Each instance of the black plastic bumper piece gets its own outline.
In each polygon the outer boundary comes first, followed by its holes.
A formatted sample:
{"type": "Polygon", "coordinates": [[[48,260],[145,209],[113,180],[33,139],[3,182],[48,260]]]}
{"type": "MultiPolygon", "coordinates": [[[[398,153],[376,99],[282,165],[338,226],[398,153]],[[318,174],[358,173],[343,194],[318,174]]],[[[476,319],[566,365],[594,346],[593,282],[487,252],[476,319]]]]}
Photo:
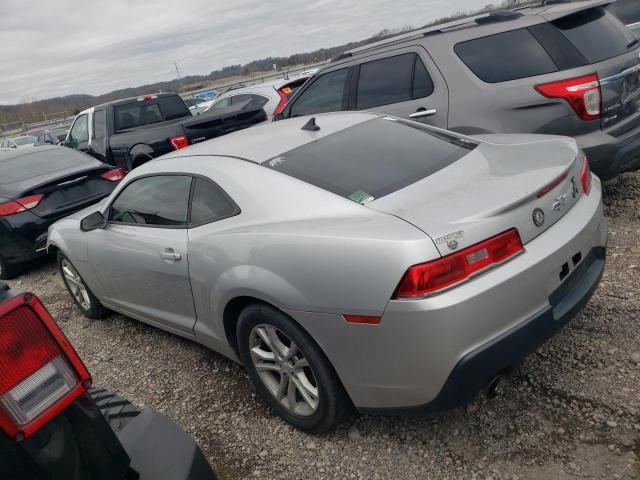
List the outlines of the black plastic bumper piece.
{"type": "Polygon", "coordinates": [[[215,480],[215,474],[194,439],[166,417],[149,408],[144,408],[140,414],[123,428],[118,434],[120,440],[131,460],[130,468],[139,474],[139,480],[215,480]]]}
{"type": "Polygon", "coordinates": [[[602,277],[605,265],[606,249],[602,247],[593,249],[549,298],[550,307],[524,324],[506,333],[463,357],[454,368],[444,386],[435,399],[425,405],[387,409],[361,409],[363,413],[383,415],[403,415],[432,413],[457,408],[470,402],[499,374],[507,372],[520,364],[524,359],[575,317],[577,313],[588,301],[596,289],[602,277]]]}

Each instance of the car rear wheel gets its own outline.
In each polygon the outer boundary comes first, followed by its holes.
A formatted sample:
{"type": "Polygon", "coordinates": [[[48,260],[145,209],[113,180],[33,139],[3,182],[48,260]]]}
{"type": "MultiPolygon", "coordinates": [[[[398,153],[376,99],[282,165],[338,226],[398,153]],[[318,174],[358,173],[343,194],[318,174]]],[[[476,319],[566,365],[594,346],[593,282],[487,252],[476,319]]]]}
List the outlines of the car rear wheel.
{"type": "Polygon", "coordinates": [[[21,266],[7,263],[0,255],[0,280],[8,280],[16,277],[21,271],[21,266]]]}
{"type": "Polygon", "coordinates": [[[350,404],[346,394],[335,372],[326,357],[310,336],[283,313],[267,305],[252,305],[243,310],[240,315],[237,328],[239,355],[259,394],[276,413],[296,428],[311,433],[324,433],[337,427],[347,414],[350,404]]]}
{"type": "Polygon", "coordinates": [[[71,262],[60,250],[57,255],[57,259],[58,269],[66,288],[71,296],[74,302],[85,316],[92,319],[100,319],[106,317],[107,311],[93,294],[71,262]]]}

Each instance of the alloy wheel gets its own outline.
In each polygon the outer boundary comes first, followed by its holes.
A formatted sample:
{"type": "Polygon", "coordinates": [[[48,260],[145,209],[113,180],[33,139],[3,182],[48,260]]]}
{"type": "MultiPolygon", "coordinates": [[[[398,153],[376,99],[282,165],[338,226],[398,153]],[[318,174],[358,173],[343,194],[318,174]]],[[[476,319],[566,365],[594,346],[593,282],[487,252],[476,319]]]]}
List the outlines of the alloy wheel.
{"type": "Polygon", "coordinates": [[[297,345],[284,333],[271,325],[259,324],[252,328],[249,339],[249,348],[252,362],[261,380],[270,392],[283,406],[296,415],[305,416],[313,415],[317,411],[319,404],[319,393],[318,384],[307,359],[297,345]]]}
{"type": "Polygon", "coordinates": [[[69,261],[65,259],[63,259],[61,264],[65,282],[69,288],[71,293],[75,299],[84,310],[89,310],[91,305],[91,301],[86,287],[82,279],[77,271],[69,261]]]}

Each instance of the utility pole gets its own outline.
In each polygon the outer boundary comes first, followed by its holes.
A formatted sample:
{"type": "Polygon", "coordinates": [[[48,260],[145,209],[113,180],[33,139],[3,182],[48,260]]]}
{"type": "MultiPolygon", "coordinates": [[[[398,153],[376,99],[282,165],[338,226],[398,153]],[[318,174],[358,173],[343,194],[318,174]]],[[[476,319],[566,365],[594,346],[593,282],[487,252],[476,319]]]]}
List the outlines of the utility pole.
{"type": "Polygon", "coordinates": [[[180,74],[180,73],[177,62],[174,62],[174,64],[177,74],[180,87],[181,91],[183,89],[182,78],[180,74]]]}

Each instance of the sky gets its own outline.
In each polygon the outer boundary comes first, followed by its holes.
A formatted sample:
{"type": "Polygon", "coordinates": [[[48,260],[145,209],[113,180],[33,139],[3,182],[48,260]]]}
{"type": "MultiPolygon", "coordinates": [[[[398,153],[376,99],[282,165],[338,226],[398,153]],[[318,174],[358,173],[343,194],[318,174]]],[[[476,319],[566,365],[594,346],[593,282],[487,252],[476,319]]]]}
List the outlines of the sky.
{"type": "Polygon", "coordinates": [[[476,9],[486,5],[490,0],[207,0],[2,0],[3,8],[0,17],[0,43],[4,64],[0,78],[0,104],[13,104],[72,94],[102,94],[118,89],[177,78],[174,61],[183,76],[205,74],[228,65],[247,63],[252,60],[272,56],[286,56],[364,39],[382,30],[411,26],[417,27],[456,11],[476,9]]]}

